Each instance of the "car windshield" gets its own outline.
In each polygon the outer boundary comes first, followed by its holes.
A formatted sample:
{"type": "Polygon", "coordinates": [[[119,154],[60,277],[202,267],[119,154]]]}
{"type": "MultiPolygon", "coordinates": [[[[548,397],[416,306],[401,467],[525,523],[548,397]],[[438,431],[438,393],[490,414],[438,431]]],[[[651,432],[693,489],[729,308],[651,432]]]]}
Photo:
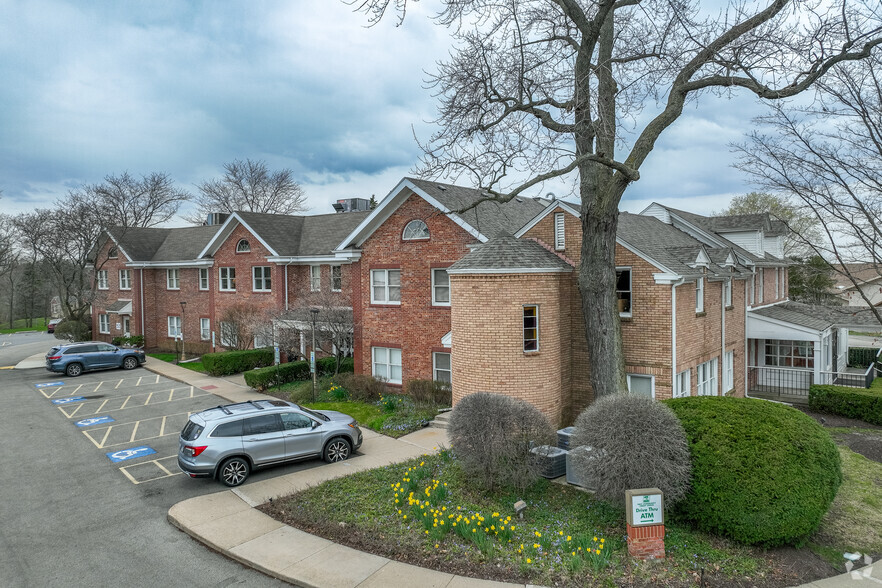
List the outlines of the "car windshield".
{"type": "Polygon", "coordinates": [[[325,421],[330,421],[330,418],[323,414],[311,410],[299,405],[296,405],[298,409],[318,419],[325,421]]]}

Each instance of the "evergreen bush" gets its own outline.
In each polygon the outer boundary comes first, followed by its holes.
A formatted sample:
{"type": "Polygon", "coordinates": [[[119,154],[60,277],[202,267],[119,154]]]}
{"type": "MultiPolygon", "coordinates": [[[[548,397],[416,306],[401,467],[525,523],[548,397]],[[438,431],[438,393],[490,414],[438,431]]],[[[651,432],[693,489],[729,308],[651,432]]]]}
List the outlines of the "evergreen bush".
{"type": "Polygon", "coordinates": [[[208,353],[202,356],[203,365],[208,373],[213,376],[219,376],[240,373],[257,368],[271,365],[274,360],[274,352],[272,348],[261,348],[251,350],[219,352],[215,353],[208,353]]]}
{"type": "Polygon", "coordinates": [[[811,385],[809,392],[809,407],[813,410],[861,420],[874,425],[882,425],[882,391],[878,390],[826,385],[811,385]]]}
{"type": "Polygon", "coordinates": [[[246,384],[256,390],[261,391],[289,382],[301,380],[307,380],[311,378],[309,361],[298,361],[246,371],[244,374],[246,384]]]}

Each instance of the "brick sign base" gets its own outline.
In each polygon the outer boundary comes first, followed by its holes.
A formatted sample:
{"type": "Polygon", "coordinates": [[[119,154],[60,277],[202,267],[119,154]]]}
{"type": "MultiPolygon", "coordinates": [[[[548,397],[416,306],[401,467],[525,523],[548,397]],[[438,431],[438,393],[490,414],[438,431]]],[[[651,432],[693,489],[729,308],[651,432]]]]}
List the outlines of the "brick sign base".
{"type": "Polygon", "coordinates": [[[665,547],[664,543],[665,531],[665,525],[632,526],[627,524],[628,548],[629,555],[636,558],[645,560],[650,559],[663,559],[665,556],[665,547]]]}

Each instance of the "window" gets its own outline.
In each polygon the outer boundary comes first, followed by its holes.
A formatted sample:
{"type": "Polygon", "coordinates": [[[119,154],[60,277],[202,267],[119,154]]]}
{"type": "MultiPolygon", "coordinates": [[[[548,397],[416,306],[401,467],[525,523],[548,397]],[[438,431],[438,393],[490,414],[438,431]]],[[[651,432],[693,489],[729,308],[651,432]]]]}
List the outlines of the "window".
{"type": "Polygon", "coordinates": [[[266,337],[262,334],[255,334],[253,340],[253,344],[255,349],[269,347],[270,343],[266,337]]]}
{"type": "Polygon", "coordinates": [[[696,300],[695,309],[696,313],[704,312],[704,278],[698,278],[696,281],[696,294],[695,296],[696,300]]]}
{"type": "Polygon", "coordinates": [[[291,430],[312,428],[314,421],[307,416],[291,412],[293,413],[281,413],[280,416],[285,430],[291,430]]]}
{"type": "Polygon", "coordinates": [[[283,427],[281,420],[278,414],[269,414],[249,418],[244,420],[244,435],[256,435],[274,433],[282,431],[283,427]]]}
{"type": "Polygon", "coordinates": [[[110,334],[110,327],[109,318],[107,314],[101,314],[98,316],[99,320],[99,332],[105,334],[110,334]]]}
{"type": "Polygon", "coordinates": [[[724,354],[723,359],[723,392],[727,392],[734,388],[734,351],[729,351],[724,354]]]}
{"type": "Polygon", "coordinates": [[[331,287],[332,291],[338,292],[342,291],[342,266],[338,265],[331,265],[331,287]]]}
{"type": "Polygon", "coordinates": [[[181,336],[181,316],[168,316],[168,337],[177,337],[181,336]]]}
{"type": "Polygon", "coordinates": [[[524,352],[529,352],[538,351],[538,305],[525,305],[523,308],[523,348],[524,352]]]}
{"type": "Polygon", "coordinates": [[[178,290],[180,286],[179,269],[167,269],[167,289],[172,290],[178,290]]]}
{"type": "Polygon", "coordinates": [[[115,247],[111,247],[108,251],[108,258],[111,259],[117,259],[118,257],[118,249],[115,247]]]}
{"type": "Polygon", "coordinates": [[[225,347],[236,347],[238,344],[238,328],[234,323],[224,322],[220,322],[220,337],[221,345],[225,347]]]}
{"type": "Polygon", "coordinates": [[[764,270],[759,268],[758,275],[758,297],[757,301],[761,304],[764,300],[764,270]]]}
{"type": "Polygon", "coordinates": [[[209,290],[209,268],[199,268],[199,290],[209,290]]]}
{"type": "Polygon", "coordinates": [[[443,352],[435,352],[433,355],[433,380],[443,382],[450,384],[452,380],[451,375],[451,354],[443,352]]]}
{"type": "Polygon", "coordinates": [[[730,278],[724,282],[724,307],[732,307],[732,279],[730,278]]]}
{"type": "Polygon", "coordinates": [[[271,291],[271,266],[258,266],[252,268],[253,276],[253,291],[271,291]]]}
{"type": "Polygon", "coordinates": [[[554,218],[554,234],[555,250],[561,250],[565,249],[565,213],[555,213],[554,218]]]}
{"type": "Polygon", "coordinates": [[[317,292],[321,290],[321,266],[317,265],[312,265],[314,266],[310,266],[310,290],[313,292],[317,292]]]}
{"type": "Polygon", "coordinates": [[[780,275],[779,268],[775,267],[775,299],[781,298],[780,297],[780,275]]]}
{"type": "Polygon", "coordinates": [[[235,267],[221,267],[219,270],[219,291],[235,291],[236,289],[235,267]]]}
{"type": "Polygon", "coordinates": [[[400,304],[400,269],[382,269],[380,270],[371,270],[371,302],[385,304],[400,304]]]}
{"type": "Polygon", "coordinates": [[[446,269],[433,269],[431,278],[432,284],[432,305],[437,306],[450,306],[450,279],[446,269]]]}
{"type": "Polygon", "coordinates": [[[691,369],[686,369],[676,375],[675,385],[674,394],[673,392],[674,397],[686,397],[691,396],[691,369]]]}
{"type": "Polygon", "coordinates": [[[372,375],[385,380],[390,383],[397,384],[402,384],[402,374],[401,349],[394,348],[372,347],[373,368],[372,375]]]}
{"type": "Polygon", "coordinates": [[[631,282],[631,268],[616,268],[616,293],[618,312],[623,316],[631,316],[632,291],[631,282]]]}
{"type": "Polygon", "coordinates": [[[106,290],[109,288],[108,279],[108,270],[99,270],[97,273],[97,286],[99,290],[106,290]]]}
{"type": "Polygon", "coordinates": [[[784,340],[766,340],[765,345],[765,365],[772,366],[794,368],[814,368],[814,343],[810,341],[784,340]]]}
{"type": "Polygon", "coordinates": [[[403,233],[403,240],[425,240],[431,238],[426,223],[421,220],[411,220],[405,227],[403,233]]]}
{"type": "Polygon", "coordinates": [[[697,365],[697,391],[699,396],[717,396],[717,359],[715,358],[707,362],[697,365]]]}
{"type": "Polygon", "coordinates": [[[249,242],[245,238],[238,241],[236,248],[236,253],[247,253],[251,251],[249,242]]]}
{"type": "Polygon", "coordinates": [[[131,270],[125,269],[119,271],[119,288],[124,290],[128,290],[132,288],[132,275],[131,270]]]}
{"type": "Polygon", "coordinates": [[[200,339],[204,341],[211,339],[210,319],[209,318],[200,318],[200,339]]]}
{"type": "Polygon", "coordinates": [[[212,437],[238,437],[243,435],[243,419],[238,420],[222,424],[216,427],[210,435],[212,437]]]}
{"type": "Polygon", "coordinates": [[[753,305],[755,301],[755,289],[756,279],[755,275],[751,277],[750,287],[749,304],[753,305]]]}
{"type": "Polygon", "coordinates": [[[627,374],[627,384],[630,393],[643,396],[650,398],[654,398],[654,377],[647,375],[627,374]]]}

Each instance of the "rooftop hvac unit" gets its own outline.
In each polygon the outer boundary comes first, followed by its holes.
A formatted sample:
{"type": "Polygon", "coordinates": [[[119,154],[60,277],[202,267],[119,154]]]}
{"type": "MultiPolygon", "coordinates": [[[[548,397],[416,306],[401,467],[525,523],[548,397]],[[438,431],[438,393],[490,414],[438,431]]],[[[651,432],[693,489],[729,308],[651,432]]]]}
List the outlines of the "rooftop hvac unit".
{"type": "Polygon", "coordinates": [[[346,199],[341,199],[332,204],[332,205],[336,212],[340,213],[344,212],[367,211],[370,207],[370,203],[368,199],[360,198],[350,198],[346,199]]]}

